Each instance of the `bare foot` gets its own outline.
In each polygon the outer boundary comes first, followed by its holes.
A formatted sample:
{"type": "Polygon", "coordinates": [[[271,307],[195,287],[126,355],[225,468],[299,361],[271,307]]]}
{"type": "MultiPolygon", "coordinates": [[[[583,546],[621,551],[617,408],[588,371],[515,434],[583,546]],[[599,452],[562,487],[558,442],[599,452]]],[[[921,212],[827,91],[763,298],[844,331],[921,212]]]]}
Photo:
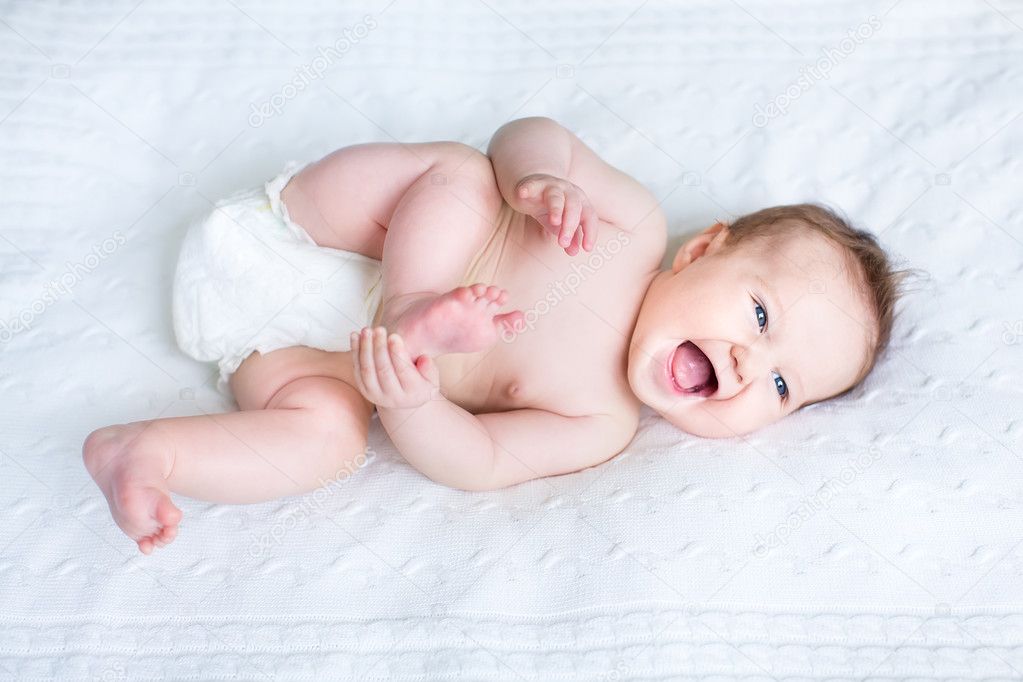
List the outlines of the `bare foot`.
{"type": "Polygon", "coordinates": [[[498,314],[497,310],[507,301],[507,292],[499,287],[482,284],[474,284],[467,287],[460,287],[441,295],[418,298],[405,306],[385,326],[402,336],[413,358],[423,354],[433,357],[449,353],[465,353],[479,351],[490,347],[496,342],[502,326],[510,330],[524,317],[521,310],[498,314]]]}
{"type": "Polygon", "coordinates": [[[155,547],[162,547],[175,539],[182,513],[172,502],[168,494],[166,479],[169,467],[169,453],[153,449],[153,434],[146,434],[148,423],[140,422],[102,428],[90,434],[83,447],[83,458],[87,469],[106,496],[114,521],[131,538],[136,541],[143,554],[150,554],[155,547]]]}

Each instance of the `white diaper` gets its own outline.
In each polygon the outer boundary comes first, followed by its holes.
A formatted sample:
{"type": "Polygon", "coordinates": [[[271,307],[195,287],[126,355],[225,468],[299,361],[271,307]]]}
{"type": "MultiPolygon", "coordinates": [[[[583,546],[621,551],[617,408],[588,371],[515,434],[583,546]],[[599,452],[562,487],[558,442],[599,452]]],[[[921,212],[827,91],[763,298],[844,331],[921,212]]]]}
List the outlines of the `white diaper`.
{"type": "Polygon", "coordinates": [[[318,246],[303,228],[291,221],[279,194],[302,165],[290,161],[282,173],[261,187],[241,191],[217,203],[213,212],[190,228],[181,248],[173,285],[173,321],[177,342],[184,352],[200,361],[217,361],[220,373],[217,388],[226,391],[228,378],[252,351],[267,352],[300,344],[330,351],[349,350],[349,333],[371,324],[380,302],[380,261],[353,252],[318,246]]]}

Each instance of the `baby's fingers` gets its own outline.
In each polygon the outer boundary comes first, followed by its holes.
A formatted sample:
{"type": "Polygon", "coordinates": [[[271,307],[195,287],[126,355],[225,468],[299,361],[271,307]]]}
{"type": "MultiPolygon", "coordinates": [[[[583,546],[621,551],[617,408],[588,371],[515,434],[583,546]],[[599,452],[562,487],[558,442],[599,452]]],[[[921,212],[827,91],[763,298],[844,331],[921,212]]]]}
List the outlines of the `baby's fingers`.
{"type": "Polygon", "coordinates": [[[593,206],[587,202],[584,206],[581,218],[582,244],[582,248],[587,251],[593,251],[597,239],[599,223],[599,219],[593,206]]]}
{"type": "Polygon", "coordinates": [[[566,249],[572,243],[574,235],[579,226],[579,221],[583,207],[581,202],[578,197],[572,196],[566,202],[559,238],[559,245],[566,249]]]}
{"type": "Polygon", "coordinates": [[[523,179],[525,180],[520,180],[517,186],[517,194],[520,199],[531,199],[536,193],[540,184],[539,179],[523,179]]]}
{"type": "Polygon", "coordinates": [[[391,334],[388,339],[388,344],[392,359],[392,363],[398,380],[404,390],[408,391],[414,388],[422,378],[412,363],[402,338],[396,334],[391,334]]]}
{"type": "Polygon", "coordinates": [[[380,394],[380,388],[376,377],[375,364],[373,360],[373,349],[371,328],[363,328],[359,334],[353,334],[352,348],[353,360],[356,365],[355,378],[361,384],[360,388],[366,398],[371,400],[380,394]]]}
{"type": "Polygon", "coordinates": [[[565,249],[569,256],[575,256],[579,252],[583,237],[582,228],[576,230],[572,238],[571,244],[565,249]]]}
{"type": "Polygon", "coordinates": [[[359,361],[359,347],[360,335],[355,331],[350,334],[350,349],[353,368],[353,372],[356,388],[366,397],[366,390],[364,385],[361,380],[361,364],[359,361]]]}
{"type": "Polygon", "coordinates": [[[395,396],[402,393],[403,389],[396,375],[395,369],[392,363],[388,347],[386,330],[381,327],[373,330],[373,355],[376,368],[376,375],[378,383],[385,395],[395,396]]]}
{"type": "Polygon", "coordinates": [[[431,375],[422,373],[418,367],[413,361],[405,346],[402,338],[396,334],[392,334],[389,339],[389,345],[394,369],[400,383],[405,391],[411,391],[421,387],[424,381],[433,384],[437,383],[431,375]]]}
{"type": "Polygon", "coordinates": [[[516,186],[516,192],[521,199],[527,199],[535,194],[540,185],[540,178],[534,175],[523,178],[516,186]]]}
{"type": "Polygon", "coordinates": [[[562,220],[562,215],[565,205],[565,196],[562,190],[556,186],[551,186],[546,189],[545,195],[548,212],[548,220],[551,225],[560,225],[562,220]]]}

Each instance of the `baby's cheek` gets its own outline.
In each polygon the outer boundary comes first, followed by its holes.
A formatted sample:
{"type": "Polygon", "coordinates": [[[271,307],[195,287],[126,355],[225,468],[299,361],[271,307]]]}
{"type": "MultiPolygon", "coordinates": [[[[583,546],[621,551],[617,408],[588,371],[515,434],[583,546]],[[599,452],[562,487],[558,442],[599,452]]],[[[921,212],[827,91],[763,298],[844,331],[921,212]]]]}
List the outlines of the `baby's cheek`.
{"type": "Polygon", "coordinates": [[[769,405],[764,404],[763,398],[748,390],[728,400],[706,400],[696,403],[683,414],[679,415],[677,426],[690,433],[711,438],[725,438],[745,436],[778,420],[784,414],[778,410],[771,410],[769,405]]]}

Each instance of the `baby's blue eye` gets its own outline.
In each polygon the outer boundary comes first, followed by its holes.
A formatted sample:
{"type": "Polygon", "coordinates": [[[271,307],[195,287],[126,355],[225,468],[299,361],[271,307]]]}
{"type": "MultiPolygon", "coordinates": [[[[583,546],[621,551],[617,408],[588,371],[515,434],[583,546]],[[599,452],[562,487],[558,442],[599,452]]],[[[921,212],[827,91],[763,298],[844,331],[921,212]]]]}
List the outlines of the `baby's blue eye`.
{"type": "MultiPolygon", "coordinates": [[[[754,298],[754,311],[760,333],[763,333],[767,329],[768,319],[766,311],[762,305],[754,298]]],[[[783,378],[776,372],[772,371],[771,374],[778,394],[784,402],[787,398],[788,392],[787,385],[783,378]]]]}
{"type": "Polygon", "coordinates": [[[767,325],[767,316],[766,312],[761,304],[755,301],[754,302],[754,310],[760,332],[764,331],[767,325]]]}
{"type": "Polygon", "coordinates": [[[785,398],[787,394],[787,386],[783,378],[776,372],[772,372],[772,376],[775,384],[776,389],[779,395],[783,398],[785,398]]]}

